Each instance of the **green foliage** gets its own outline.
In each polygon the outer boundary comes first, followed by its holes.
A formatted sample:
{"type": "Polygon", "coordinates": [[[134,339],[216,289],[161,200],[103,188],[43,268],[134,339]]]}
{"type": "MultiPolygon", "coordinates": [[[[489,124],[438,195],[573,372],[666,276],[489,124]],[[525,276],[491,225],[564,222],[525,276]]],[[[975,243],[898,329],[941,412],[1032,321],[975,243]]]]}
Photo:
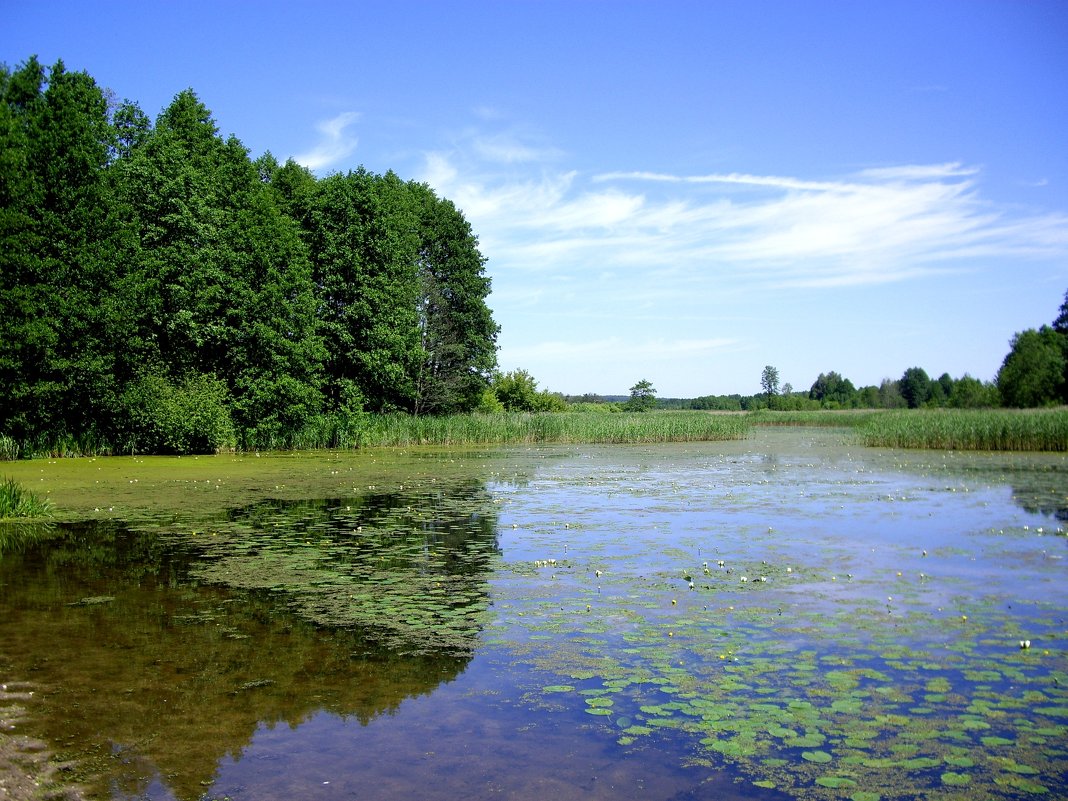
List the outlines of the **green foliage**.
{"type": "Polygon", "coordinates": [[[492,387],[486,387],[481,394],[475,412],[481,414],[494,414],[504,412],[505,409],[492,387]]]}
{"type": "Polygon", "coordinates": [[[211,453],[236,446],[236,437],[229,411],[229,396],[225,384],[214,376],[196,376],[177,386],[159,374],[148,374],[134,383],[123,398],[129,419],[130,451],[145,453],[211,453]]]}
{"type": "Polygon", "coordinates": [[[1012,340],[1010,353],[1006,356],[997,376],[997,386],[1005,406],[1021,408],[1034,407],[1068,402],[1068,339],[1049,326],[1044,326],[1038,330],[1030,329],[1015,335],[1012,340]]]}
{"type": "MultiPolygon", "coordinates": [[[[769,408],[779,411],[792,411],[813,410],[821,408],[821,404],[802,393],[783,394],[772,396],[769,408]]],[[[827,401],[822,408],[834,409],[841,408],[836,401],[827,401]]]]}
{"type": "Polygon", "coordinates": [[[410,183],[406,190],[411,194],[420,226],[417,266],[418,300],[421,359],[417,367],[414,412],[468,412],[478,405],[496,363],[496,337],[499,330],[485,302],[490,292],[490,281],[484,271],[485,259],[477,249],[478,241],[460,210],[450,201],[438,198],[427,185],[410,183]]]}
{"type": "Polygon", "coordinates": [[[703,396],[693,399],[688,406],[688,408],[699,410],[740,411],[742,408],[740,395],[717,396],[703,396]]]}
{"type": "Polygon", "coordinates": [[[505,411],[514,412],[531,412],[538,411],[539,403],[537,382],[526,370],[518,369],[502,374],[498,374],[493,377],[491,387],[499,402],[505,411]]]}
{"type": "Polygon", "coordinates": [[[12,479],[4,479],[0,484],[0,520],[7,519],[37,518],[51,516],[53,507],[50,501],[40,498],[12,479]]]}
{"type": "Polygon", "coordinates": [[[741,439],[748,433],[749,423],[743,415],[714,415],[703,412],[656,411],[651,413],[627,413],[581,412],[565,414],[545,413],[508,413],[484,415],[459,415],[416,417],[401,414],[375,415],[369,420],[364,442],[370,446],[450,445],[560,443],[632,443],[710,441],[741,439]]]}
{"type": "Polygon", "coordinates": [[[991,383],[984,383],[966,374],[953,383],[952,390],[949,394],[947,405],[952,408],[991,408],[1000,405],[1000,397],[996,386],[991,383]]]}
{"type": "Polygon", "coordinates": [[[931,381],[926,371],[919,367],[913,367],[906,370],[899,382],[899,388],[900,394],[910,409],[918,408],[926,404],[931,395],[931,381]]]}
{"type": "Polygon", "coordinates": [[[825,374],[821,372],[808,392],[808,397],[829,408],[850,408],[858,405],[858,393],[851,381],[834,371],[825,374]]]}
{"type": "MultiPolygon", "coordinates": [[[[476,237],[460,211],[425,185],[360,170],[319,180],[294,162],[281,165],[268,153],[253,162],[240,140],[221,137],[211,113],[191,89],[179,93],[153,124],[134,101],[111,104],[89,75],[67,71],[60,61],[48,71],[33,58],[13,71],[0,67],[0,432],[15,444],[6,451],[211,450],[220,447],[287,447],[306,442],[358,442],[366,410],[435,413],[470,411],[479,405],[495,365],[497,328],[485,303],[491,287],[476,237]],[[183,425],[176,417],[186,398],[203,396],[210,401],[203,418],[183,425]]],[[[546,396],[539,409],[558,405],[546,396]]]]}
{"type": "Polygon", "coordinates": [[[770,399],[779,392],[779,374],[777,368],[767,364],[762,372],[761,381],[761,385],[762,391],[770,403],[770,399]]]}
{"type": "Polygon", "coordinates": [[[1068,410],[1061,409],[1042,411],[992,410],[932,410],[887,412],[875,415],[868,421],[861,433],[865,445],[881,447],[969,450],[1040,451],[1068,451],[1068,410]]]}
{"type": "Polygon", "coordinates": [[[11,461],[19,458],[20,450],[19,443],[9,436],[0,434],[0,461],[11,461]]]}
{"type": "Polygon", "coordinates": [[[761,409],[745,414],[746,419],[753,425],[768,426],[801,426],[858,428],[865,425],[882,412],[862,410],[840,410],[818,409],[780,411],[780,410],[761,409]]]}
{"type": "Polygon", "coordinates": [[[1058,315],[1055,319],[1052,325],[1052,329],[1063,336],[1068,336],[1068,291],[1066,291],[1064,299],[1058,311],[1058,315]]]}
{"type": "Polygon", "coordinates": [[[625,406],[626,411],[643,412],[648,411],[654,408],[656,404],[656,391],[651,382],[643,378],[630,388],[630,396],[625,406]]]}
{"type": "Polygon", "coordinates": [[[607,414],[612,414],[624,411],[622,404],[609,402],[593,402],[581,401],[568,404],[566,411],[574,413],[607,414]]]}

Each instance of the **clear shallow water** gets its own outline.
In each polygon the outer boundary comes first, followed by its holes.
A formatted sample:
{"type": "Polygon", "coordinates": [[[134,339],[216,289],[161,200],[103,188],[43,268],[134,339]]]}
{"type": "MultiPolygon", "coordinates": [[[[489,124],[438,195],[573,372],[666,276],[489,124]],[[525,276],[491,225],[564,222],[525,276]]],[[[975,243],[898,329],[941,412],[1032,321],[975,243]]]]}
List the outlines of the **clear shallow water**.
{"type": "MultiPolygon", "coordinates": [[[[875,451],[843,446],[840,433],[772,430],[745,442],[661,447],[581,447],[492,451],[456,470],[320,498],[263,500],[200,520],[186,510],[165,519],[79,526],[0,560],[0,669],[40,687],[35,727],[64,755],[82,759],[85,780],[100,798],[536,798],[548,793],[557,798],[1005,798],[1066,795],[1068,727],[1064,520],[1068,470],[1064,458],[875,451]]],[[[432,465],[457,455],[427,452],[417,456],[432,465]]]]}

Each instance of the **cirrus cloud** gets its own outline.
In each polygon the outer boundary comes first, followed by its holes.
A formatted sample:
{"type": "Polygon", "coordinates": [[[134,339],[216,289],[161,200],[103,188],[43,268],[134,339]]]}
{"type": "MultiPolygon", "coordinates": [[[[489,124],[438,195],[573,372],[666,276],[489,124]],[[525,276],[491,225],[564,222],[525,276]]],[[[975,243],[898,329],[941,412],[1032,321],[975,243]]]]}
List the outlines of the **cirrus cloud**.
{"type": "Polygon", "coordinates": [[[320,135],[320,140],[310,150],[292,157],[294,161],[313,171],[338,163],[350,155],[358,145],[357,137],[348,133],[348,129],[360,118],[359,113],[350,111],[339,114],[317,124],[316,128],[320,135]]]}

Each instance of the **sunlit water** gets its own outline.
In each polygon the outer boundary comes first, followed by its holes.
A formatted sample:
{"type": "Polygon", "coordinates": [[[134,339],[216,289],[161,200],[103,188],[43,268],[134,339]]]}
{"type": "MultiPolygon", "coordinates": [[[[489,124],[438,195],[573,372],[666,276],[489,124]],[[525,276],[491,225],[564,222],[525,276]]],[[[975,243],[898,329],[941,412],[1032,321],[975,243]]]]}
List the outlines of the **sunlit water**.
{"type": "MultiPolygon", "coordinates": [[[[0,561],[0,670],[5,678],[33,683],[32,731],[79,764],[79,777],[96,797],[118,799],[457,799],[1005,798],[1068,795],[1068,677],[1064,522],[1068,505],[1068,466],[1063,457],[875,451],[844,444],[841,432],[771,430],[744,442],[662,446],[499,449],[470,458],[466,475],[360,488],[325,499],[258,501],[205,520],[186,508],[159,520],[60,527],[49,539],[7,552],[0,561]]],[[[458,455],[427,451],[423,459],[456,461],[458,455]]]]}

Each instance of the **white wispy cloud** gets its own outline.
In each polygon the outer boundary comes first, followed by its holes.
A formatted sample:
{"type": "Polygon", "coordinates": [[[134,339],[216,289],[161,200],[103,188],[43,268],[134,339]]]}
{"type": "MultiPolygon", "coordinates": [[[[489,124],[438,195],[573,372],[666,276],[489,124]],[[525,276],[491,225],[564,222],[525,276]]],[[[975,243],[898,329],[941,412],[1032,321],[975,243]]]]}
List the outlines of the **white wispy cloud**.
{"type": "Polygon", "coordinates": [[[571,362],[582,365],[621,358],[631,359],[635,358],[659,360],[686,360],[696,355],[702,355],[736,345],[736,339],[727,338],[695,339],[625,339],[621,337],[608,337],[600,339],[576,343],[563,341],[545,341],[523,346],[508,348],[508,356],[523,362],[536,363],[551,360],[555,362],[571,362]]]}
{"type": "Polygon", "coordinates": [[[994,256],[1032,257],[1068,254],[1068,216],[1061,214],[1030,215],[988,202],[980,192],[981,169],[957,163],[887,165],[831,179],[732,172],[690,175],[644,171],[606,172],[586,177],[576,170],[561,171],[527,153],[527,171],[497,171],[484,152],[475,149],[427,155],[427,179],[466,211],[497,270],[536,270],[544,273],[569,272],[589,267],[627,272],[670,267],[684,286],[718,281],[825,287],[885,283],[964,269],[969,261],[994,256]]]}
{"type": "Polygon", "coordinates": [[[316,128],[320,135],[320,141],[307,151],[293,156],[295,161],[311,170],[317,170],[335,164],[350,155],[357,148],[358,140],[356,136],[348,133],[348,129],[360,118],[359,112],[345,112],[317,124],[316,128]]]}

